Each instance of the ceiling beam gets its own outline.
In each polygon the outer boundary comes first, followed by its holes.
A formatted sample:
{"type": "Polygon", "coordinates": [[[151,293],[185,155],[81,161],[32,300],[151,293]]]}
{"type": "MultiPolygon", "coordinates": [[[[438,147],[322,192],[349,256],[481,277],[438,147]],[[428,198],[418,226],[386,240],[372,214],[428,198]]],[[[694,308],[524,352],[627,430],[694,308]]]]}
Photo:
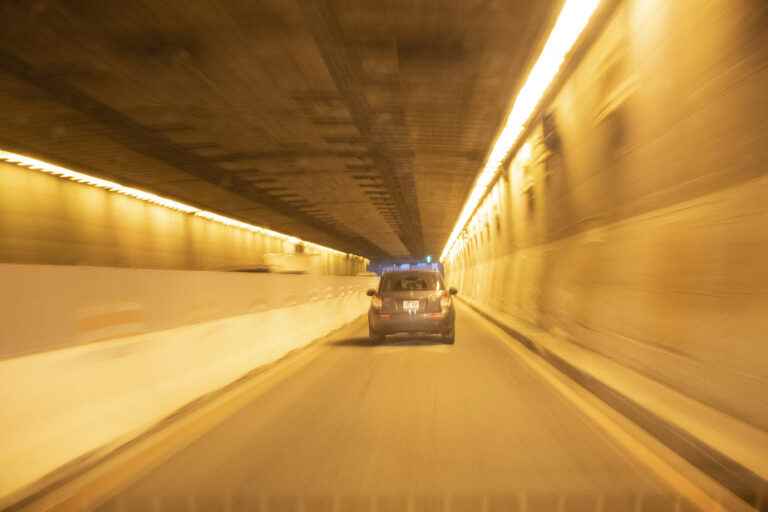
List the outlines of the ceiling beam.
{"type": "Polygon", "coordinates": [[[348,108],[355,126],[360,134],[360,141],[367,146],[375,166],[389,195],[397,206],[403,220],[401,229],[398,234],[402,242],[412,255],[417,256],[424,254],[424,241],[418,204],[418,200],[411,169],[402,169],[401,161],[404,157],[389,146],[386,133],[380,133],[374,125],[375,117],[379,112],[374,112],[365,96],[365,83],[359,57],[355,54],[353,46],[345,42],[336,17],[328,0],[299,0],[306,22],[306,27],[312,34],[338,91],[348,108]]]}

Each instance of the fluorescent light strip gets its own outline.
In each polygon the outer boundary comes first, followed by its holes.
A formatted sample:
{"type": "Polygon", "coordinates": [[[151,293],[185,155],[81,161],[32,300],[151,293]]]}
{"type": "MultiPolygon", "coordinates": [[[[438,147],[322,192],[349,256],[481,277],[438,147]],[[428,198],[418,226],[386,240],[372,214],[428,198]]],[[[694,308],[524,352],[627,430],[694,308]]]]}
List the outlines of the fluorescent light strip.
{"type": "Polygon", "coordinates": [[[459,248],[453,249],[478,206],[483,199],[499,168],[523,132],[527,122],[560,69],[562,64],[598,7],[600,0],[567,0],[546,42],[543,50],[514,102],[503,127],[485,164],[479,175],[442,252],[440,259],[445,260],[450,254],[451,258],[459,248]]]}
{"type": "Polygon", "coordinates": [[[253,225],[212,212],[201,209],[131,187],[125,186],[115,182],[87,175],[29,157],[6,151],[0,149],[0,160],[20,166],[110,191],[174,210],[190,214],[218,223],[290,242],[294,244],[301,243],[325,251],[342,255],[347,255],[347,253],[311,242],[304,241],[296,237],[253,225]]]}
{"type": "Polygon", "coordinates": [[[32,158],[5,151],[0,150],[0,159],[17,165],[75,181],[81,183],[108,190],[172,209],[188,213],[195,213],[198,209],[181,203],[133,188],[124,186],[117,183],[87,175],[32,158]]]}

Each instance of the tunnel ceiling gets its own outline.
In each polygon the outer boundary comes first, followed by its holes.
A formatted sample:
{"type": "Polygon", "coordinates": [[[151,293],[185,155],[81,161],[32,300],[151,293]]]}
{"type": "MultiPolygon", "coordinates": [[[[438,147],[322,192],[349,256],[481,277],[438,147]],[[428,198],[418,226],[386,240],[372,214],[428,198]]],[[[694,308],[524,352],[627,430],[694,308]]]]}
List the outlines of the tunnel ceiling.
{"type": "Polygon", "coordinates": [[[2,2],[0,17],[0,146],[106,176],[263,226],[370,257],[439,254],[505,112],[510,98],[559,3],[555,0],[399,0],[266,1],[222,0],[118,2],[34,1],[2,2]]]}

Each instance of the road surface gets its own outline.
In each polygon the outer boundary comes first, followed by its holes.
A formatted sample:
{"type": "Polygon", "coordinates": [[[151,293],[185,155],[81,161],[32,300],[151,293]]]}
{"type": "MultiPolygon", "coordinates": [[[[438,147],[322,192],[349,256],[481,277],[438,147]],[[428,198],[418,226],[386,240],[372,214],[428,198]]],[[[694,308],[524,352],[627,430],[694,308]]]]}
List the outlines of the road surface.
{"type": "Polygon", "coordinates": [[[483,511],[488,510],[639,511],[690,510],[665,483],[616,443],[575,404],[533,370],[524,357],[509,349],[497,330],[463,306],[458,310],[456,346],[447,346],[436,340],[396,338],[372,347],[361,328],[358,337],[332,342],[300,371],[271,388],[209,432],[103,504],[100,510],[262,510],[266,511],[419,510],[483,511]]]}

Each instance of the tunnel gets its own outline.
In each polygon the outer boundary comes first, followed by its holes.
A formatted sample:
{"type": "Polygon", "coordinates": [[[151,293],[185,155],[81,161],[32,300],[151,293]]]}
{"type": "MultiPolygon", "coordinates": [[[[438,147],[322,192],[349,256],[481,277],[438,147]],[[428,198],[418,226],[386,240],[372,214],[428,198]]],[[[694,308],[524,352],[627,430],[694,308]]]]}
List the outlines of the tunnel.
{"type": "Polygon", "coordinates": [[[768,4],[763,0],[165,0],[83,2],[34,0],[0,2],[0,511],[281,511],[655,512],[768,510],[768,4]]]}

